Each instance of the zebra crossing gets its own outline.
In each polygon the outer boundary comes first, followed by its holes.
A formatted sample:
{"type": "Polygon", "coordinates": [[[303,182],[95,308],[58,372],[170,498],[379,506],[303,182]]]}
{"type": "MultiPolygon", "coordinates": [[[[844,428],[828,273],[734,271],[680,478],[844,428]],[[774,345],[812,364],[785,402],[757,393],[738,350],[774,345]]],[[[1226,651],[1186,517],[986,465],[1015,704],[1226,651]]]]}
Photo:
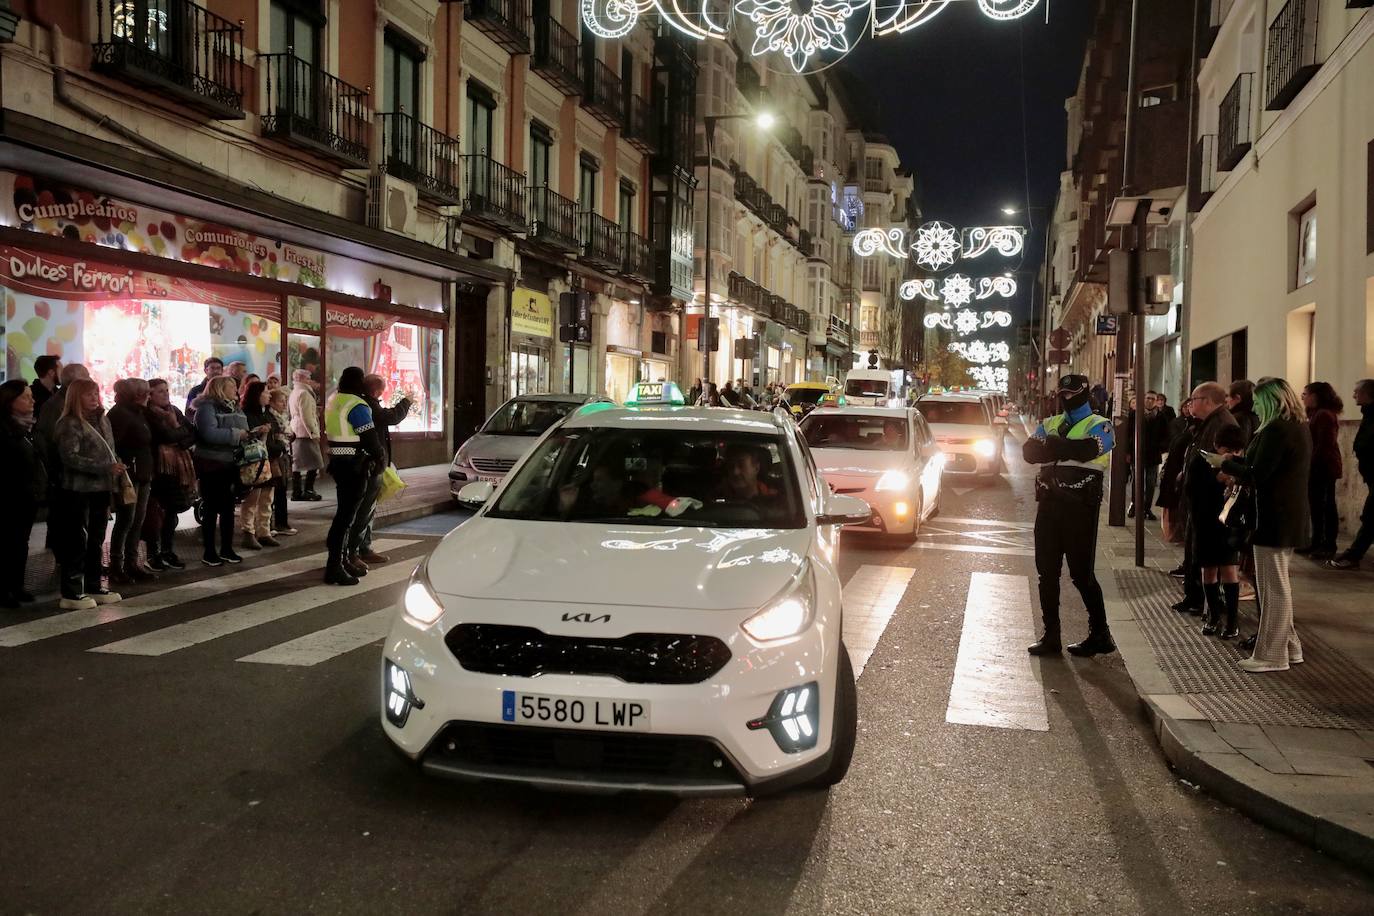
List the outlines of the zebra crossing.
{"type": "MultiPolygon", "coordinates": [[[[0,628],[0,651],[90,631],[96,635],[119,624],[163,612],[178,619],[153,628],[84,648],[85,652],[106,656],[165,657],[251,631],[272,632],[272,626],[324,608],[335,612],[335,622],[286,640],[230,652],[226,659],[257,665],[306,669],[378,644],[389,633],[402,585],[410,576],[419,553],[373,569],[360,585],[346,590],[313,582],[292,588],[291,578],[319,572],[320,557],[313,554],[161,589],[91,610],[64,612],[0,628]],[[197,603],[233,594],[237,589],[253,600],[186,619],[183,612],[197,610],[197,603]],[[352,615],[337,621],[338,612],[352,615]]],[[[1048,727],[1045,699],[1037,668],[1023,650],[1034,634],[1028,577],[976,571],[972,572],[946,719],[951,724],[1047,731],[1048,727]]],[[[864,564],[844,584],[844,638],[856,676],[860,677],[911,586],[917,569],[906,566],[864,564]]],[[[379,552],[397,552],[428,542],[426,538],[387,537],[374,543],[379,552]]]]}

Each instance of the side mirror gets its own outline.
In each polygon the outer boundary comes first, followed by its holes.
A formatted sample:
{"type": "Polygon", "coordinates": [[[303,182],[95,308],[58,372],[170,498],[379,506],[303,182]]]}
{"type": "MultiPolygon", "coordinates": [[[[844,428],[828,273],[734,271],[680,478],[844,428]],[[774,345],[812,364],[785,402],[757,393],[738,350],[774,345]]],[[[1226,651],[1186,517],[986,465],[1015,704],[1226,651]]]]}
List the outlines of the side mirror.
{"type": "Polygon", "coordinates": [[[487,481],[474,481],[462,486],[457,495],[458,502],[466,507],[476,509],[484,505],[491,497],[495,491],[495,486],[487,481]]]}
{"type": "Polygon", "coordinates": [[[831,492],[826,498],[824,512],[817,517],[817,525],[822,526],[866,523],[871,517],[872,511],[868,503],[858,497],[831,492]]]}

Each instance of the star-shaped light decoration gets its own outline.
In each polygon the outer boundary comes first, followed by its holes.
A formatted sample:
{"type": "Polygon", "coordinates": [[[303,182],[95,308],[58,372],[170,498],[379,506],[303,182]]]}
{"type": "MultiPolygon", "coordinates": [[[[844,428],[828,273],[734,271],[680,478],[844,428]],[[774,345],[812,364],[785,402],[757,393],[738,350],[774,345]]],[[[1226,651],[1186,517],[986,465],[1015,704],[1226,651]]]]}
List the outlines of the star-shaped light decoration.
{"type": "Polygon", "coordinates": [[[953,264],[957,258],[962,247],[958,232],[954,226],[941,221],[930,221],[917,228],[915,241],[912,246],[915,253],[917,263],[933,270],[939,270],[953,264]]]}
{"type": "Polygon", "coordinates": [[[738,0],[734,9],[750,23],[755,38],[750,52],[755,56],[771,51],[779,51],[789,58],[795,71],[802,72],[811,56],[820,51],[848,52],[850,45],[845,29],[847,20],[860,6],[847,0],[738,0]]]}
{"type": "MultiPolygon", "coordinates": [[[[974,287],[969,277],[956,273],[945,278],[941,287],[941,295],[947,307],[955,307],[967,305],[971,302],[974,294],[974,287]]],[[[975,314],[974,319],[974,330],[977,326],[977,318],[975,314]]]]}

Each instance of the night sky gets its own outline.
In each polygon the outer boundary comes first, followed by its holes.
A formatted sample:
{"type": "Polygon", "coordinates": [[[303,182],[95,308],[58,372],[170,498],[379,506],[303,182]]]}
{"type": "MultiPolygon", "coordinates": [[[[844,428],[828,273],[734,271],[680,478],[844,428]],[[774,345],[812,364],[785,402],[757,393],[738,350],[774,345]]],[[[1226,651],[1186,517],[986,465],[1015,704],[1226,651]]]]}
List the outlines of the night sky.
{"type": "Polygon", "coordinates": [[[914,171],[925,218],[940,219],[960,227],[1017,222],[1035,230],[1023,256],[1017,319],[1027,317],[1035,274],[1043,257],[1043,232],[1066,161],[1064,101],[1075,92],[1096,0],[1047,0],[1020,21],[1000,22],[985,17],[970,0],[951,4],[934,19],[906,34],[864,39],[841,64],[865,92],[877,126],[895,145],[902,163],[914,171]],[[1024,208],[1029,204],[1040,209],[1009,219],[1001,214],[1001,206],[1024,208]],[[1024,85],[1025,143],[1022,128],[1022,94],[1024,85]]]}

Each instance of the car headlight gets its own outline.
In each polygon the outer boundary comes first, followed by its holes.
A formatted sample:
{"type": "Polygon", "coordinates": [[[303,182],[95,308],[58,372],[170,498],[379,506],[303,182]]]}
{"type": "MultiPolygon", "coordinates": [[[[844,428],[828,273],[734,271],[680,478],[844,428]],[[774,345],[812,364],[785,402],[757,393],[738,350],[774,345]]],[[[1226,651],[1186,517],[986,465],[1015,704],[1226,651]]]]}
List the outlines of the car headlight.
{"type": "Polygon", "coordinates": [[[428,582],[426,565],[422,563],[411,576],[404,593],[403,602],[404,617],[407,621],[423,629],[432,625],[444,614],[444,607],[428,582]]]}
{"type": "Polygon", "coordinates": [[[997,447],[995,442],[991,439],[979,439],[974,442],[973,447],[976,454],[982,457],[989,458],[996,456],[997,447]]]}
{"type": "Polygon", "coordinates": [[[911,486],[911,479],[909,475],[899,470],[889,470],[880,477],[876,485],[876,491],[905,491],[911,486]]]}
{"type": "Polygon", "coordinates": [[[789,638],[801,632],[811,623],[814,607],[814,586],[809,565],[804,565],[792,582],[785,588],[781,594],[761,610],[743,622],[740,626],[748,636],[758,642],[769,642],[789,638]]]}

